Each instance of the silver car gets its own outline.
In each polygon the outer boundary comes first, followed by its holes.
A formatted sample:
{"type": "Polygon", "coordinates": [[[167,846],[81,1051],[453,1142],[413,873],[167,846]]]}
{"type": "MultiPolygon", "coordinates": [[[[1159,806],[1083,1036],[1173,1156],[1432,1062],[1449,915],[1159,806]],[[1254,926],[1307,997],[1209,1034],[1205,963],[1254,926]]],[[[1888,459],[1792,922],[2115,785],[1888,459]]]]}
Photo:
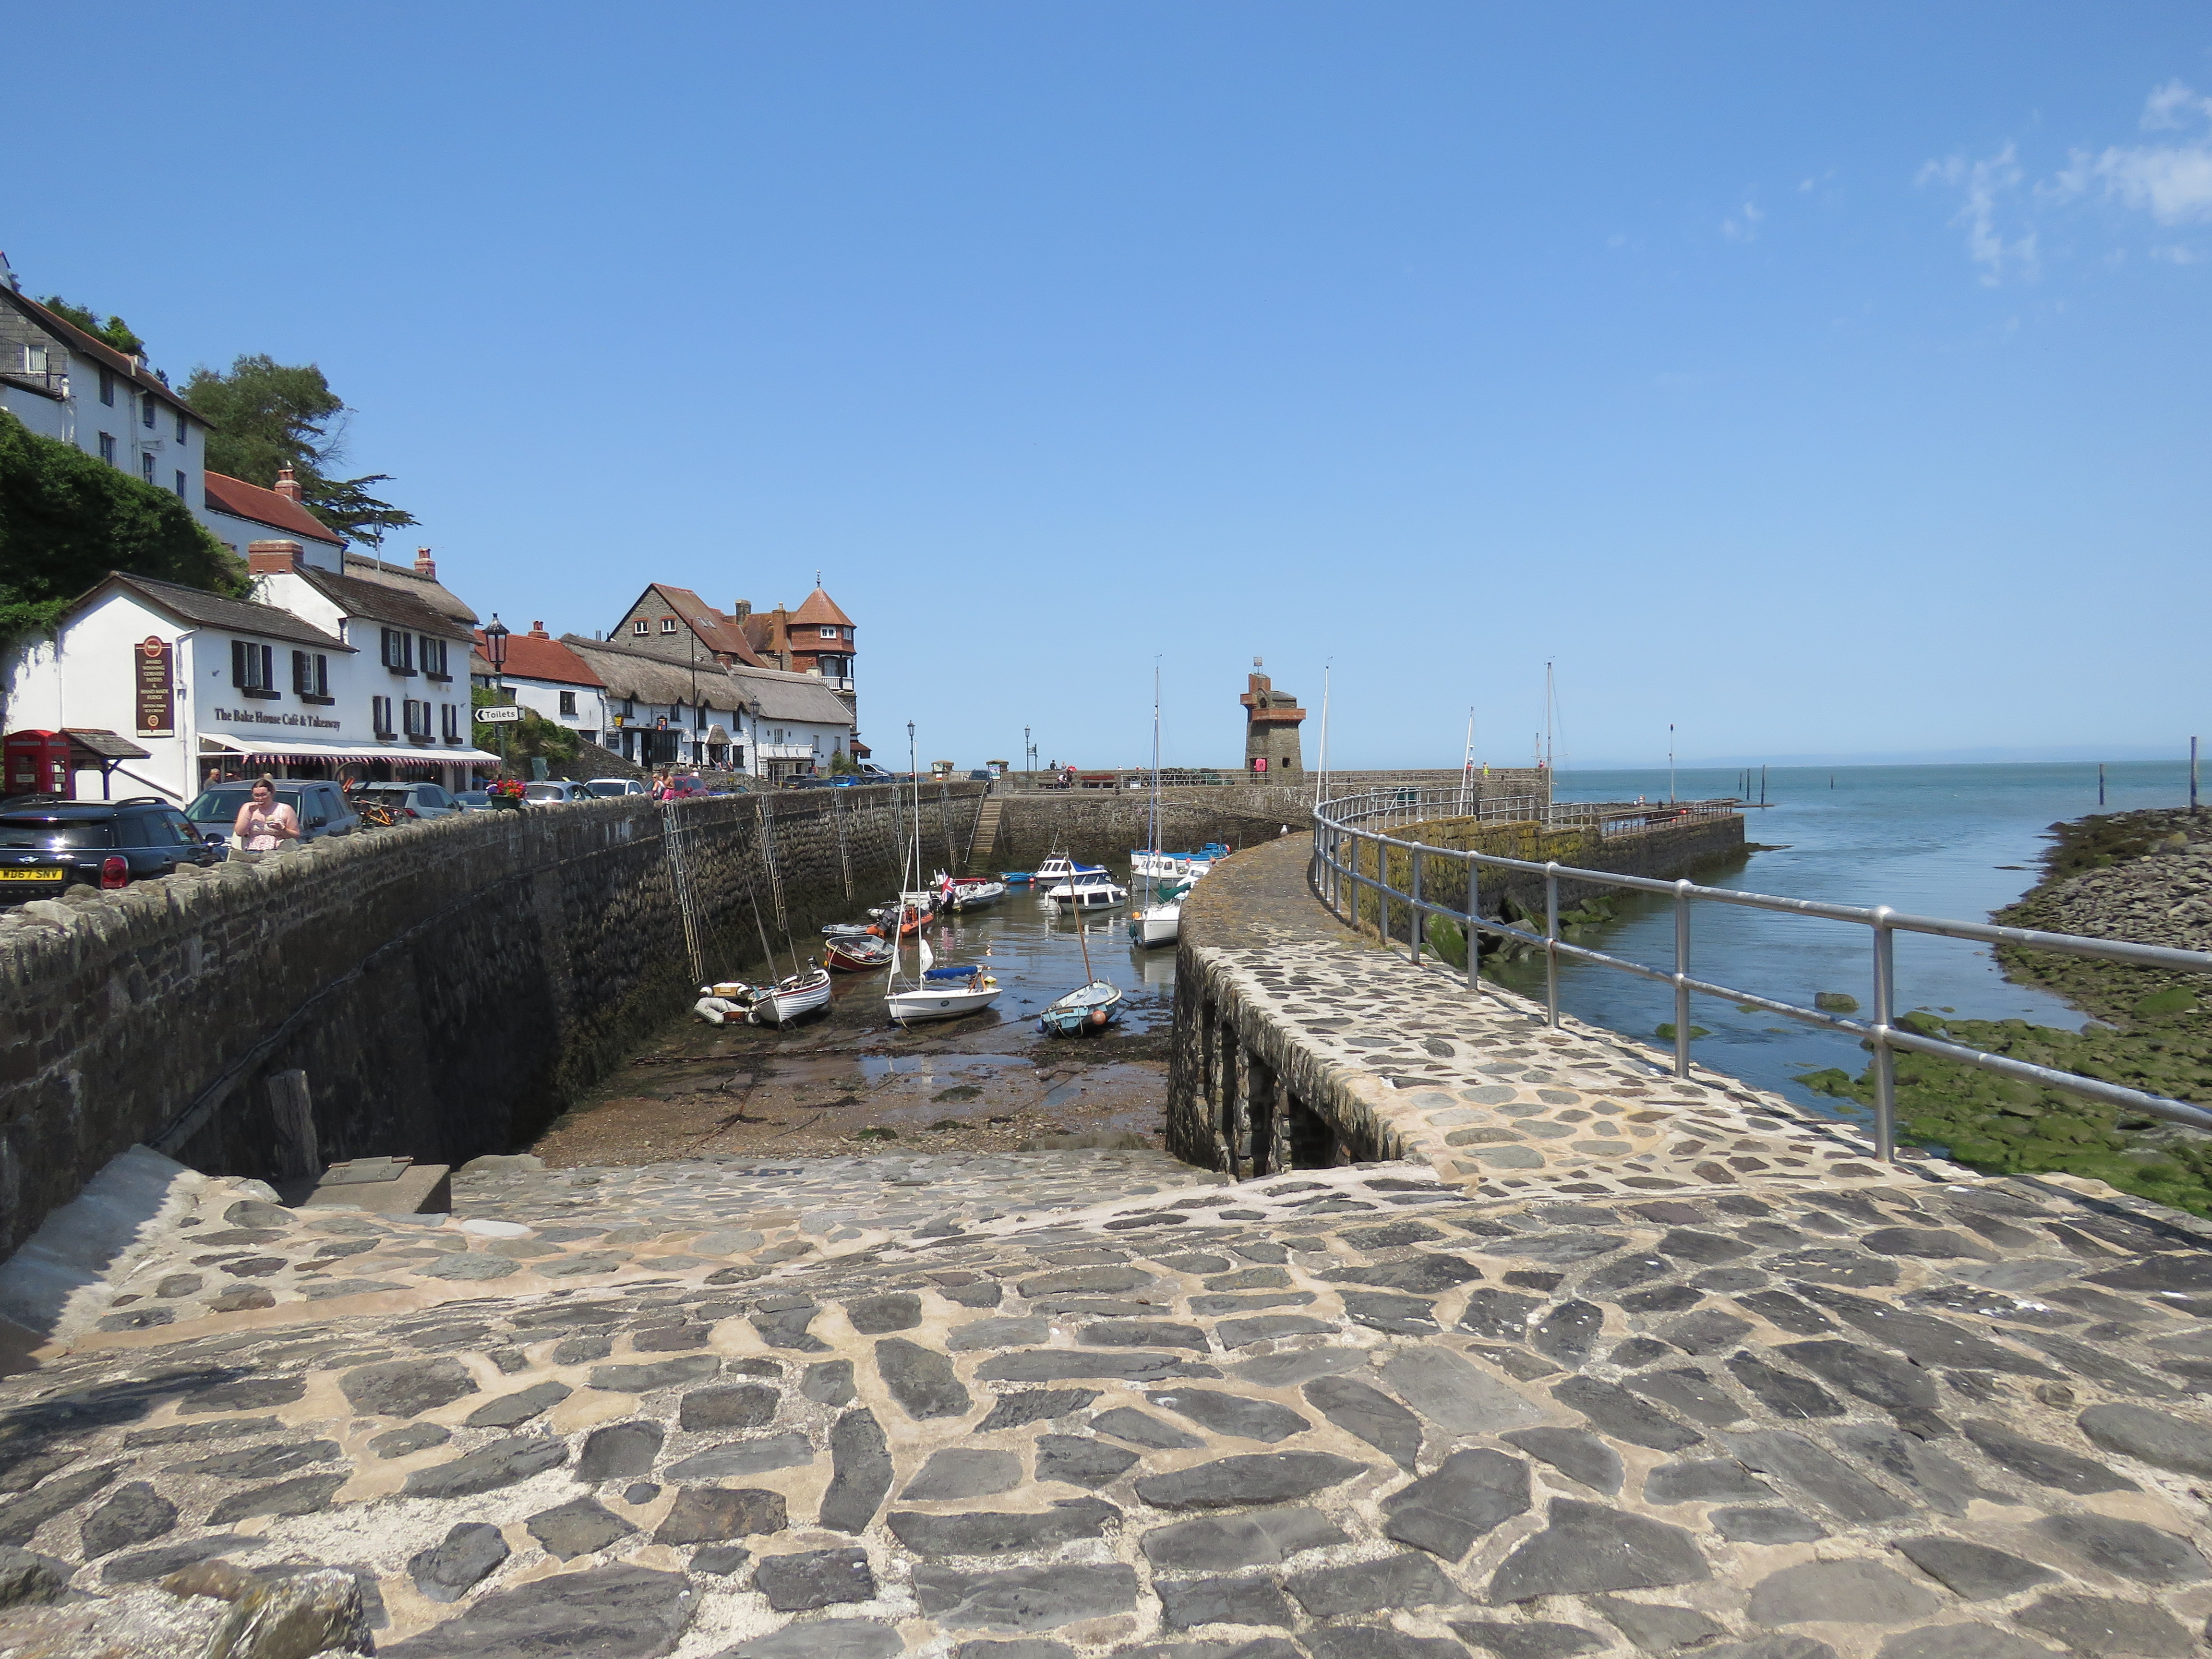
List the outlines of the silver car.
{"type": "Polygon", "coordinates": [[[391,810],[400,822],[429,819],[459,814],[465,808],[453,794],[437,784],[423,782],[390,781],[362,783],[351,793],[355,801],[373,801],[391,810]]]}
{"type": "Polygon", "coordinates": [[[588,781],[584,786],[592,797],[603,799],[646,795],[648,792],[647,786],[638,780],[622,778],[600,778],[588,781]]]}
{"type": "Polygon", "coordinates": [[[529,783],[525,787],[523,798],[526,806],[541,806],[589,800],[595,798],[589,787],[582,783],[563,781],[546,781],[529,783]]]}

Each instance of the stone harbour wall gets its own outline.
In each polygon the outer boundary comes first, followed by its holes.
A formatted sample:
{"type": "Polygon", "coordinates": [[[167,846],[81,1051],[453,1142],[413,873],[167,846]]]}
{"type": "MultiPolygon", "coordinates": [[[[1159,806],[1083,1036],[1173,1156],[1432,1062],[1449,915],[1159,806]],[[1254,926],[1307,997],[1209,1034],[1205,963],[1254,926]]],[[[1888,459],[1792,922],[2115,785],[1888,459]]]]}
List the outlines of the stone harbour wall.
{"type": "MultiPolygon", "coordinates": [[[[1144,790],[1076,790],[1006,793],[999,830],[994,868],[1029,869],[1053,853],[1064,852],[1086,863],[1122,859],[1146,844],[1152,796],[1144,790]]],[[[1238,848],[1275,838],[1285,830],[1303,834],[1310,824],[1315,787],[1311,774],[1296,782],[1262,785],[1240,783],[1170,787],[1161,790],[1162,847],[1187,852],[1214,841],[1238,848]]],[[[1435,787],[1456,785],[1460,774],[1454,772],[1330,774],[1327,787],[1331,797],[1381,787],[1435,787]]],[[[1477,782],[1480,799],[1495,800],[1546,793],[1542,774],[1525,769],[1496,771],[1477,782]]]]}
{"type": "MultiPolygon", "coordinates": [[[[619,800],[465,817],[331,841],[255,863],[235,862],[107,893],[85,888],[0,914],[0,1252],[12,1250],[114,1155],[145,1141],[204,1171],[268,1177],[274,1137],[264,1084],[276,1072],[306,1069],[325,1159],[392,1153],[453,1164],[522,1145],[643,1036],[689,1005],[694,983],[662,810],[648,800],[619,800]]],[[[819,923],[895,890],[913,807],[904,791],[874,787],[708,799],[677,808],[677,853],[688,873],[708,976],[760,976],[764,931],[783,973],[791,969],[781,914],[804,957],[819,923]]],[[[920,805],[925,861],[965,855],[982,789],[965,784],[925,786],[920,805]]]]}

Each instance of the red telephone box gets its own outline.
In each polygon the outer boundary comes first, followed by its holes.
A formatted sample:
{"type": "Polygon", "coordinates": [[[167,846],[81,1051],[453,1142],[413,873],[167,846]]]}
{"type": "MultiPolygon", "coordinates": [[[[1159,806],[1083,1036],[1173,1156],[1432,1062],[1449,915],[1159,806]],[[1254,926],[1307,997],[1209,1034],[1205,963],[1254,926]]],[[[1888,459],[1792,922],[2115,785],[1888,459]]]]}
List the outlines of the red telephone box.
{"type": "Polygon", "coordinates": [[[70,764],[70,742],[65,732],[25,729],[8,734],[0,742],[4,744],[5,794],[9,797],[39,793],[51,793],[74,799],[74,773],[70,764]]]}

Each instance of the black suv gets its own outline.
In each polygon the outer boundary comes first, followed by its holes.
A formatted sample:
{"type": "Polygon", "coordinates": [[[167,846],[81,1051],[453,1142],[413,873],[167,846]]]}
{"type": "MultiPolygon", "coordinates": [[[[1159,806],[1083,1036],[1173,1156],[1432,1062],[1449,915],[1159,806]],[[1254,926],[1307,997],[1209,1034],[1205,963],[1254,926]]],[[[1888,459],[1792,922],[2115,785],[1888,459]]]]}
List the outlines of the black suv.
{"type": "Polygon", "coordinates": [[[0,906],[58,896],[73,883],[118,890],[134,881],[169,874],[183,865],[210,865],[220,861],[221,851],[206,845],[180,810],[156,796],[109,802],[82,802],[28,795],[0,800],[0,906]]]}

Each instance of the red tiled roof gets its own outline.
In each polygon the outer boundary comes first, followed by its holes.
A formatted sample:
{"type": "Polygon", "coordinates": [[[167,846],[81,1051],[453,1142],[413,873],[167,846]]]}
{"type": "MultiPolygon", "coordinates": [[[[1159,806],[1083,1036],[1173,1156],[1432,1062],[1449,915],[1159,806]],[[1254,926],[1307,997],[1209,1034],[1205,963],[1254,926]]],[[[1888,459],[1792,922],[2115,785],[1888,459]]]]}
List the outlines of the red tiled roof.
{"type": "Polygon", "coordinates": [[[343,538],[290,498],[276,491],[210,471],[204,473],[204,485],[208,507],[264,526],[289,536],[304,538],[335,545],[343,545],[343,538]]]}
{"type": "Polygon", "coordinates": [[[803,626],[838,625],[850,627],[855,624],[818,584],[789,619],[790,624],[803,626]]]}
{"type": "MultiPolygon", "coordinates": [[[[604,682],[576,653],[557,640],[538,638],[525,633],[509,633],[507,642],[507,654],[502,673],[514,678],[602,688],[604,682]]],[[[491,672],[489,659],[483,657],[485,636],[480,630],[476,635],[476,656],[483,660],[484,672],[491,672]]]]}

